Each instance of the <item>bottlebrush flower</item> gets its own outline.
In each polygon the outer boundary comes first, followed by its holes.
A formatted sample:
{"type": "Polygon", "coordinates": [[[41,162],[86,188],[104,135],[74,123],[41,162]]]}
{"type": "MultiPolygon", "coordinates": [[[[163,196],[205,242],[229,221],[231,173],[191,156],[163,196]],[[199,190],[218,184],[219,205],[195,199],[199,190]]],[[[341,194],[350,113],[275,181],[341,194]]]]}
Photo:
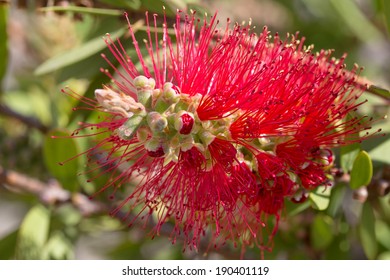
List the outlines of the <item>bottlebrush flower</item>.
{"type": "MultiPolygon", "coordinates": [[[[237,246],[255,245],[263,250],[271,246],[285,200],[305,190],[311,190],[328,183],[328,175],[334,159],[331,148],[359,141],[358,132],[368,129],[365,118],[346,118],[362,104],[358,99],[363,90],[357,83],[359,69],[345,70],[344,57],[337,59],[331,58],[332,52],[323,50],[314,54],[311,47],[304,47],[304,39],[293,35],[282,41],[278,35],[272,37],[266,27],[257,35],[249,25],[232,24],[229,20],[222,30],[215,16],[198,20],[194,13],[187,15],[178,11],[172,39],[168,34],[168,26],[165,16],[162,35],[157,30],[157,15],[151,24],[146,13],[147,37],[145,44],[147,55],[143,54],[128,19],[128,24],[138,58],[135,62],[127,55],[120,41],[114,41],[108,34],[104,40],[117,61],[113,62],[103,56],[114,72],[102,69],[113,80],[111,84],[95,91],[96,101],[78,96],[94,110],[102,111],[101,121],[93,124],[83,123],[77,133],[86,128],[96,128],[101,136],[95,146],[85,151],[90,160],[96,160],[101,172],[110,173],[110,179],[100,191],[109,191],[114,195],[123,190],[128,196],[112,211],[113,216],[122,209],[127,211],[132,223],[137,219],[155,219],[154,231],[157,235],[165,222],[173,222],[172,239],[183,238],[190,248],[197,248],[204,236],[211,236],[210,244],[218,246],[230,240],[237,246]],[[134,186],[124,189],[130,182],[134,186]]],[[[70,95],[76,94],[68,89],[70,95]]]]}

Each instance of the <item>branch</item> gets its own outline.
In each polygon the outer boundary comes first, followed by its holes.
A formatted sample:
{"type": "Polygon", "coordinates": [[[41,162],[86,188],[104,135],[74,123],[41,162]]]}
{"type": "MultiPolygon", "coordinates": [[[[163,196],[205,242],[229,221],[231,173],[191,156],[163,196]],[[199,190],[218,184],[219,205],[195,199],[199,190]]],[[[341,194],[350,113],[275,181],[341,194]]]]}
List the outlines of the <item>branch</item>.
{"type": "MultiPolygon", "coordinates": [[[[48,205],[57,205],[65,203],[71,203],[84,217],[89,215],[109,212],[109,206],[103,204],[99,202],[90,200],[87,196],[81,193],[72,193],[64,189],[55,181],[46,183],[15,171],[5,169],[0,164],[0,187],[2,186],[9,191],[16,193],[27,193],[32,194],[38,197],[41,203],[48,205]]],[[[134,222],[134,226],[139,226],[147,230],[153,231],[156,225],[152,219],[143,222],[138,219],[135,219],[135,215],[119,211],[112,216],[124,223],[132,221],[134,222]]],[[[232,251],[228,246],[223,246],[214,251],[228,259],[237,259],[239,255],[239,251],[232,251]]],[[[207,253],[211,253],[214,249],[210,247],[207,238],[200,243],[198,255],[206,257],[207,253]]],[[[172,224],[167,223],[159,228],[159,235],[170,237],[174,228],[172,224]]],[[[256,258],[256,256],[249,254],[249,258],[256,258]]],[[[182,239],[179,234],[178,239],[182,239]]]]}
{"type": "Polygon", "coordinates": [[[49,128],[43,124],[37,119],[33,117],[23,115],[15,111],[9,107],[3,104],[0,104],[0,114],[3,115],[16,119],[23,123],[29,127],[32,127],[37,129],[43,133],[49,132],[49,128]]]}
{"type": "Polygon", "coordinates": [[[107,207],[100,203],[92,201],[85,195],[81,193],[71,193],[65,190],[54,180],[52,182],[46,183],[18,172],[6,169],[0,166],[0,185],[11,192],[20,193],[28,193],[37,196],[42,203],[46,205],[60,204],[70,202],[79,210],[82,215],[86,216],[97,213],[108,212],[107,207]]]}

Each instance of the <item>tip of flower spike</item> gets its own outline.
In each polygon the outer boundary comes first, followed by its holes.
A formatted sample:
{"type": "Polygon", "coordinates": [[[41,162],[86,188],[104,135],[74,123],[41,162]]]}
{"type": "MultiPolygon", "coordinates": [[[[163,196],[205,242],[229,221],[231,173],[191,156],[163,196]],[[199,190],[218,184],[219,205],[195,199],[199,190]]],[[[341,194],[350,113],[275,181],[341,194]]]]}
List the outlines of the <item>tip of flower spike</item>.
{"type": "Polygon", "coordinates": [[[144,76],[140,75],[142,76],[139,76],[135,77],[133,81],[134,85],[137,89],[154,89],[156,83],[154,79],[152,78],[148,78],[144,76]]]}

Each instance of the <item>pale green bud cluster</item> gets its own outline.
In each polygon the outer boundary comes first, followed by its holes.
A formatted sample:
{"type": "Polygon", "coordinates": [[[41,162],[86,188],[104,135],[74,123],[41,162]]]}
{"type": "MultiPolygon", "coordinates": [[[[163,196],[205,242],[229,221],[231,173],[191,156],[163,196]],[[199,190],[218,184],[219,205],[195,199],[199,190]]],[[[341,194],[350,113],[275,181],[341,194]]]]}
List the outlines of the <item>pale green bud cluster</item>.
{"type": "Polygon", "coordinates": [[[204,154],[206,158],[210,158],[207,148],[217,136],[224,138],[229,136],[225,128],[231,124],[232,120],[228,118],[223,122],[222,129],[220,124],[213,121],[200,121],[197,115],[196,110],[199,104],[201,97],[200,93],[194,96],[179,92],[179,89],[169,82],[165,83],[162,88],[156,89],[156,83],[154,79],[143,76],[139,76],[134,79],[133,83],[135,87],[137,96],[137,101],[125,94],[120,92],[118,93],[108,88],[95,90],[95,94],[98,101],[105,111],[121,115],[128,119],[116,131],[117,135],[124,140],[129,141],[136,137],[137,141],[144,145],[150,156],[157,157],[165,157],[167,161],[173,160],[177,161],[180,151],[185,152],[195,147],[204,154]]]}

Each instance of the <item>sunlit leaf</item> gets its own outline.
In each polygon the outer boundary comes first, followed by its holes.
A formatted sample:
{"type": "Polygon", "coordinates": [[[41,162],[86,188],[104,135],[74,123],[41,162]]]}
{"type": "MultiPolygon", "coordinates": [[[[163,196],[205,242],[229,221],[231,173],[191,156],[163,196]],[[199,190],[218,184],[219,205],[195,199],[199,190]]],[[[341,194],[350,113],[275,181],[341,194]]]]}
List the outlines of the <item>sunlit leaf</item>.
{"type": "Polygon", "coordinates": [[[360,151],[354,162],[353,167],[351,171],[350,187],[353,189],[357,189],[363,186],[367,186],[371,181],[372,176],[373,172],[373,168],[371,159],[367,152],[363,151],[360,151]]]}
{"type": "Polygon", "coordinates": [[[44,259],[52,259],[59,260],[70,259],[74,259],[74,247],[73,245],[67,237],[60,231],[55,231],[48,241],[43,251],[44,259]]]}
{"type": "MultiPolygon", "coordinates": [[[[371,157],[373,161],[382,162],[380,163],[390,164],[390,157],[386,151],[390,151],[390,135],[388,131],[385,131],[386,135],[372,139],[369,141],[364,141],[366,142],[362,145],[365,150],[369,151],[371,157]]],[[[386,124],[387,127],[390,124],[386,124]]]]}
{"type": "Polygon", "coordinates": [[[310,235],[311,244],[315,249],[319,250],[323,250],[329,246],[333,240],[334,235],[333,234],[333,220],[328,216],[319,214],[315,217],[313,222],[311,226],[310,235]]]}
{"type": "Polygon", "coordinates": [[[386,251],[386,252],[381,253],[378,257],[377,259],[380,260],[390,260],[390,251],[386,251]]]}
{"type": "Polygon", "coordinates": [[[7,26],[7,22],[8,12],[9,6],[5,4],[0,4],[0,39],[1,37],[0,44],[0,85],[1,87],[1,82],[6,72],[8,59],[8,45],[7,26]]]}
{"type": "Polygon", "coordinates": [[[375,216],[372,208],[370,204],[366,202],[363,207],[359,227],[359,234],[362,246],[366,255],[368,259],[373,259],[377,256],[378,250],[378,245],[376,240],[375,225],[375,216]]]}
{"type": "Polygon", "coordinates": [[[78,187],[78,183],[77,174],[79,167],[79,163],[78,158],[69,161],[70,157],[78,154],[78,147],[74,139],[67,137],[71,134],[65,131],[59,130],[53,130],[49,131],[45,137],[43,148],[44,161],[47,168],[54,177],[62,184],[63,188],[72,191],[76,191],[78,187]],[[63,167],[62,163],[65,161],[67,161],[63,167]]]}
{"type": "MultiPolygon", "coordinates": [[[[70,65],[80,61],[89,57],[103,50],[107,46],[101,36],[91,40],[78,47],[67,52],[54,57],[46,61],[37,68],[34,73],[36,75],[42,75],[47,74],[70,65]]],[[[127,27],[124,27],[115,32],[111,33],[112,38],[122,37],[121,36],[126,33],[127,27]]]]}
{"type": "Polygon", "coordinates": [[[88,14],[100,15],[117,16],[122,15],[123,11],[111,9],[91,8],[87,7],[73,6],[47,6],[49,7],[45,7],[39,8],[39,11],[46,12],[72,12],[88,14]]]}
{"type": "Polygon", "coordinates": [[[382,35],[379,31],[368,19],[362,11],[358,7],[356,3],[352,0],[342,0],[344,1],[336,0],[330,0],[330,2],[339,15],[345,23],[354,34],[358,38],[363,42],[369,42],[372,40],[378,40],[384,37],[382,35]]]}
{"type": "Polygon", "coordinates": [[[16,259],[42,259],[42,250],[46,243],[49,231],[50,221],[50,213],[48,209],[41,205],[36,205],[27,213],[21,225],[19,230],[17,243],[16,254],[16,259]]]}
{"type": "Polygon", "coordinates": [[[322,187],[319,187],[314,191],[309,194],[309,197],[313,208],[321,211],[326,209],[328,207],[330,199],[331,189],[328,187],[320,186],[322,187]]]}

